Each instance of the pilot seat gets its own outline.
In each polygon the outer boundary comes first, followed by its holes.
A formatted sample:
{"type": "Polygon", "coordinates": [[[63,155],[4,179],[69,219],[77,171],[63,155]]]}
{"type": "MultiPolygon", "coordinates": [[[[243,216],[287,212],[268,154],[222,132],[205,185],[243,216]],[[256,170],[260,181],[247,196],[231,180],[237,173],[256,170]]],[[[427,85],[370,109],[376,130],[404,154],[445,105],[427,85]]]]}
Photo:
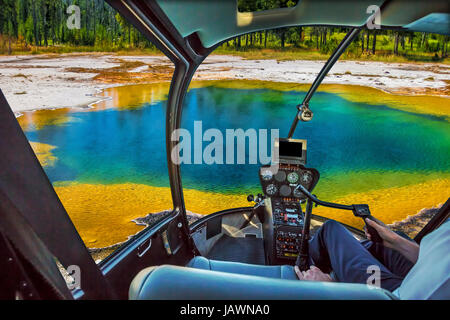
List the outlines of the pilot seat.
{"type": "Polygon", "coordinates": [[[371,287],[364,284],[355,284],[328,282],[299,281],[292,266],[268,266],[222,261],[210,260],[197,255],[184,267],[169,265],[155,266],[144,269],[138,273],[132,282],[129,291],[129,299],[134,300],[222,300],[226,299],[243,300],[323,300],[327,299],[358,300],[382,300],[397,299],[394,295],[387,290],[371,287]]]}

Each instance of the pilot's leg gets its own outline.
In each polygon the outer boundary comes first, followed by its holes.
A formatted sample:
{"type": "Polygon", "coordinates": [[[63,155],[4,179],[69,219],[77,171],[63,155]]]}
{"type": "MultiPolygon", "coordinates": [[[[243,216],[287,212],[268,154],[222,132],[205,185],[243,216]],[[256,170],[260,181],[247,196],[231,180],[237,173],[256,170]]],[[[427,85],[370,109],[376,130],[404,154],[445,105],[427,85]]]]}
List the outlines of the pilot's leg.
{"type": "Polygon", "coordinates": [[[374,243],[368,240],[361,242],[364,247],[368,249],[368,251],[384,265],[393,273],[399,276],[404,278],[413,266],[414,264],[401,254],[398,252],[392,249],[384,247],[381,243],[374,243]]]}
{"type": "MultiPolygon", "coordinates": [[[[332,269],[340,282],[368,284],[368,278],[372,276],[372,266],[377,266],[380,270],[380,284],[382,288],[392,291],[399,287],[403,278],[391,272],[378,260],[344,227],[339,223],[330,219],[319,229],[310,242],[309,252],[314,264],[324,272],[330,273],[332,269]]],[[[369,284],[374,284],[370,280],[369,284]]]]}

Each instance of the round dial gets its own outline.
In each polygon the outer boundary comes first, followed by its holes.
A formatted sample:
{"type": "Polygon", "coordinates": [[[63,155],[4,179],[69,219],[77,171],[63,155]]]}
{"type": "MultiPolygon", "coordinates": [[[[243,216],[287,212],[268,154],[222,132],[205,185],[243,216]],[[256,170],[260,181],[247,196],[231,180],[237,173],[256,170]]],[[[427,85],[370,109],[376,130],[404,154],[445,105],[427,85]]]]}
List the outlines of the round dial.
{"type": "Polygon", "coordinates": [[[266,188],[266,193],[270,196],[275,195],[275,194],[277,191],[277,187],[273,184],[269,184],[266,188]]]}
{"type": "Polygon", "coordinates": [[[288,174],[287,179],[290,183],[296,183],[298,181],[299,177],[297,173],[296,172],[292,172],[288,174]]]}
{"type": "Polygon", "coordinates": [[[276,173],[275,178],[276,180],[280,182],[281,182],[285,181],[286,177],[286,172],[281,170],[280,170],[276,173]]]}
{"type": "Polygon", "coordinates": [[[284,197],[286,197],[290,195],[291,193],[291,188],[287,185],[282,185],[280,188],[280,194],[284,197]]]}
{"type": "Polygon", "coordinates": [[[272,179],[273,178],[273,174],[270,170],[266,169],[261,172],[261,176],[264,181],[268,181],[272,179]]]}
{"type": "Polygon", "coordinates": [[[293,195],[295,195],[293,196],[299,198],[303,196],[303,193],[298,189],[294,189],[293,195]]]}
{"type": "Polygon", "coordinates": [[[308,184],[312,181],[312,177],[310,173],[305,171],[305,172],[302,173],[301,178],[301,182],[303,185],[308,184]]]}

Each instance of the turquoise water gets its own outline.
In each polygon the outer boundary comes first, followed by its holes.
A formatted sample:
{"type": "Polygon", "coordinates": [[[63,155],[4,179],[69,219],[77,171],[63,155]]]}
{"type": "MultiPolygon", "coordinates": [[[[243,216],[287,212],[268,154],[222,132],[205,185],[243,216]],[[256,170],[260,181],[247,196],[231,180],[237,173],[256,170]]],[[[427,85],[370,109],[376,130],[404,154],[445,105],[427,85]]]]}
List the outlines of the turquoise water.
{"type": "MultiPolygon", "coordinates": [[[[315,95],[310,104],[315,114],[313,121],[299,124],[294,137],[308,139],[308,166],[317,168],[324,177],[357,172],[397,172],[450,173],[450,127],[447,121],[439,117],[415,114],[390,108],[383,105],[373,105],[351,102],[331,93],[320,92],[315,95]]],[[[30,141],[46,143],[58,147],[52,151],[58,159],[54,165],[44,168],[52,182],[71,181],[86,183],[106,184],[132,182],[156,186],[168,186],[165,144],[165,119],[166,103],[162,101],[131,109],[110,109],[99,111],[70,113],[71,121],[61,125],[47,125],[38,130],[31,128],[25,132],[30,141]]],[[[282,137],[287,135],[295,110],[304,93],[259,89],[229,89],[214,87],[205,87],[190,90],[186,97],[181,126],[193,132],[194,121],[202,121],[204,131],[210,128],[217,128],[225,135],[225,129],[279,129],[282,137]]],[[[182,165],[183,187],[225,193],[242,193],[259,190],[259,185],[257,172],[259,165],[182,165]]]]}

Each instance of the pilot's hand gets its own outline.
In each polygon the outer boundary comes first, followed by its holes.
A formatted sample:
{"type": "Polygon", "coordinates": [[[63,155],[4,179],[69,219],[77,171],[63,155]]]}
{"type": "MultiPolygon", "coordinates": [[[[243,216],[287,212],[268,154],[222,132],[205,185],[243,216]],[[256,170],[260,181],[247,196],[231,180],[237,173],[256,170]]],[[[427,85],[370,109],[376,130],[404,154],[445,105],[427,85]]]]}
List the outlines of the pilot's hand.
{"type": "Polygon", "coordinates": [[[296,265],[294,269],[299,279],[299,280],[314,281],[318,281],[331,282],[333,281],[330,275],[322,272],[319,268],[315,266],[311,266],[309,270],[301,272],[297,265],[296,265]]]}
{"type": "MultiPolygon", "coordinates": [[[[389,229],[389,227],[382,222],[382,221],[378,219],[373,216],[372,215],[371,219],[380,225],[385,227],[389,229]]],[[[367,228],[366,224],[363,228],[366,238],[369,238],[367,239],[372,240],[370,235],[367,229],[367,228]]]]}
{"type": "MultiPolygon", "coordinates": [[[[400,236],[391,230],[383,223],[380,220],[376,219],[376,222],[370,219],[366,218],[365,220],[368,225],[374,228],[382,239],[383,240],[382,244],[386,247],[393,249],[395,249],[399,240],[400,236]]],[[[367,230],[367,228],[365,228],[365,232],[366,236],[371,241],[371,237],[367,230]]]]}
{"type": "Polygon", "coordinates": [[[380,220],[376,218],[373,216],[371,216],[371,220],[374,221],[380,225],[385,227],[389,229],[389,227],[380,220]]]}

